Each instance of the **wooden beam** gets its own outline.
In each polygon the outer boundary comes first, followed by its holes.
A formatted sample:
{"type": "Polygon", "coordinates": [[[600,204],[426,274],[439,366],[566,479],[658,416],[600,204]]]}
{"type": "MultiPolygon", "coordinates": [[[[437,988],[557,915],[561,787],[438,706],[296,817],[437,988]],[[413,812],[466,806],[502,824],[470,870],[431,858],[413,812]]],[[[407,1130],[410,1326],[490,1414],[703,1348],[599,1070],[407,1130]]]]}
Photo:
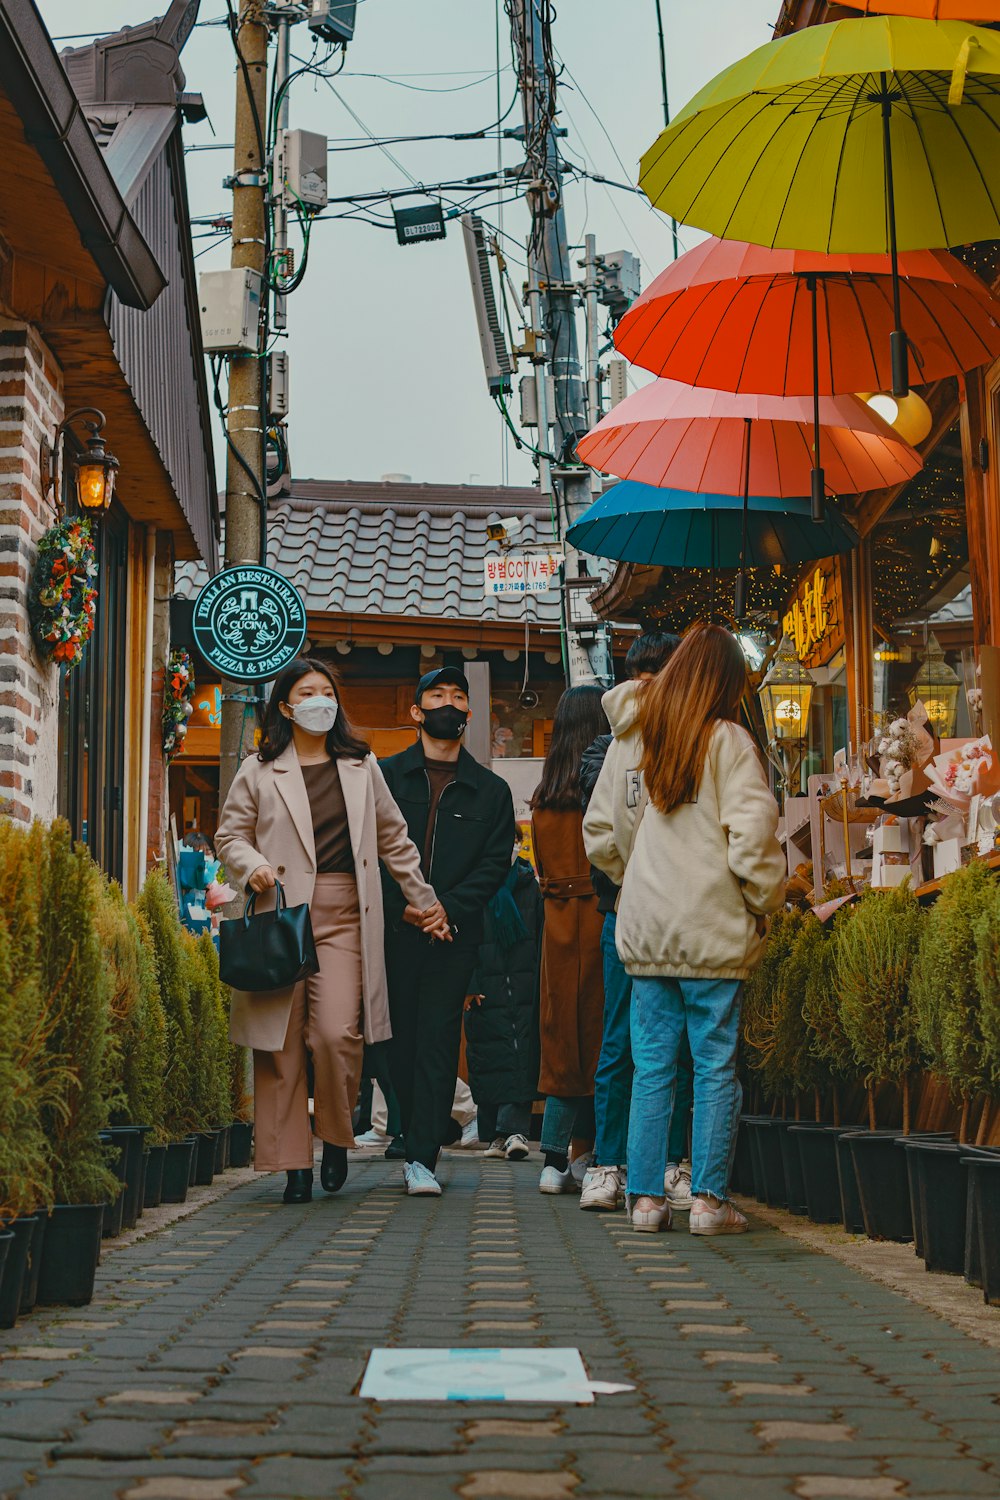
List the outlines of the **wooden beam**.
{"type": "Polygon", "coordinates": [[[966,379],[966,399],[961,403],[960,424],[968,542],[968,568],[972,592],[974,640],[977,646],[991,642],[997,622],[997,613],[994,601],[995,589],[991,585],[992,568],[987,530],[987,488],[984,475],[979,463],[980,441],[986,437],[985,414],[986,403],[984,371],[970,372],[966,379]]]}

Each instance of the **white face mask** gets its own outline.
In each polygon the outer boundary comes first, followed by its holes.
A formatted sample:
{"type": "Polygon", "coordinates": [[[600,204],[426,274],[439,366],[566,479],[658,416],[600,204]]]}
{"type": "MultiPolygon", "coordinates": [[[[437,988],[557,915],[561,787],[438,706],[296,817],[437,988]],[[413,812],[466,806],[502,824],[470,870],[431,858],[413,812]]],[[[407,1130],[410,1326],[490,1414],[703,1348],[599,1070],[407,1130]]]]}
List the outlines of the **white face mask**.
{"type": "Polygon", "coordinates": [[[294,705],[291,709],[291,715],[293,722],[311,734],[326,735],[332,728],[338,715],[338,701],[334,696],[314,695],[294,705]]]}

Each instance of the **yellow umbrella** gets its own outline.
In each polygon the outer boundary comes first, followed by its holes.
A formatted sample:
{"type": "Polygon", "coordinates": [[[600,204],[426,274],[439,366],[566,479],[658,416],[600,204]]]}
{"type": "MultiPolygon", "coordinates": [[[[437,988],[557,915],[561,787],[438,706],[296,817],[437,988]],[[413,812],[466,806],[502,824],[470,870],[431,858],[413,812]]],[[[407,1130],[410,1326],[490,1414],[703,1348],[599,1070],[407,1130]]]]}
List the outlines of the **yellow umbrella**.
{"type": "Polygon", "coordinates": [[[896,317],[892,342],[894,395],[909,390],[906,338],[901,326],[895,258],[898,250],[941,248],[1000,236],[1000,33],[961,22],[879,15],[810,27],[764,45],[718,75],[679,113],[642,158],[639,182],[653,204],[674,218],[723,237],[770,246],[838,253],[889,253],[893,260],[896,317]]]}

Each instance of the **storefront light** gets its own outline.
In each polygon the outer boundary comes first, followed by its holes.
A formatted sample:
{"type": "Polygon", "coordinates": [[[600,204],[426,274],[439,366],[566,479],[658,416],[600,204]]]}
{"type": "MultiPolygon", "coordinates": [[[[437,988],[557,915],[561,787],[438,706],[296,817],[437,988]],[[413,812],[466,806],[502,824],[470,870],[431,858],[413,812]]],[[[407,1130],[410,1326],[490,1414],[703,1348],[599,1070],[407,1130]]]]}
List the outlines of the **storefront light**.
{"type": "Polygon", "coordinates": [[[86,514],[97,515],[107,512],[113,496],[119,461],[106,447],[103,432],[105,415],[97,408],[80,408],[69,414],[56,430],[51,447],[47,450],[48,474],[46,489],[54,488],[57,504],[61,504],[62,465],[65,451],[65,434],[78,419],[87,418],[83,424],[89,434],[84,451],[70,459],[78,508],[86,514]]]}
{"type": "Polygon", "coordinates": [[[929,406],[917,392],[910,390],[905,397],[895,397],[887,393],[877,393],[863,397],[868,405],[902,438],[912,446],[917,446],[929,436],[933,426],[933,415],[929,406]]]}
{"type": "Polygon", "coordinates": [[[790,636],[784,635],[768,671],[761,682],[758,692],[767,731],[769,743],[779,745],[800,742],[807,738],[814,680],[798,659],[790,636]]]}
{"type": "Polygon", "coordinates": [[[961,680],[947,663],[943,649],[935,636],[931,633],[915,675],[906,691],[911,708],[919,701],[924,704],[932,729],[939,738],[950,738],[954,736],[957,722],[957,710],[961,680]]]}

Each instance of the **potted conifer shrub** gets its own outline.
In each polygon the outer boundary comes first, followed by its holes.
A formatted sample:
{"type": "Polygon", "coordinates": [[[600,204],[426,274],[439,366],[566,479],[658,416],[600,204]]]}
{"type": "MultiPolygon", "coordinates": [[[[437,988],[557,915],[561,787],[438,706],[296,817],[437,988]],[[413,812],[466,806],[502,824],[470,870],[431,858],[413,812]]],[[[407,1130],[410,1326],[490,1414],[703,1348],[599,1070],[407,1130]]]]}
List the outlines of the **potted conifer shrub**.
{"type": "MultiPolygon", "coordinates": [[[[972,1284],[982,1286],[985,1301],[1000,1305],[1000,1149],[973,1148],[961,1153],[968,1179],[967,1194],[965,1277],[972,1284]]],[[[979,1025],[983,1041],[983,1060],[990,1103],[1000,1094],[1000,885],[994,877],[985,893],[981,910],[973,920],[975,943],[975,967],[979,1006],[979,1025]]],[[[978,1132],[980,1139],[986,1134],[986,1112],[978,1132]]]]}
{"type": "Polygon", "coordinates": [[[814,1222],[838,1222],[843,1212],[838,1166],[836,1137],[839,1129],[838,1083],[848,1065],[850,1050],[840,1025],[833,981],[833,952],[830,937],[823,925],[812,915],[805,918],[783,972],[787,988],[798,1004],[801,1016],[803,1053],[797,1064],[803,1087],[811,1087],[815,1120],[807,1124],[804,1120],[790,1127],[789,1142],[798,1152],[807,1215],[814,1222]],[[830,1099],[833,1124],[824,1123],[824,1095],[830,1099]]]}
{"type": "Polygon", "coordinates": [[[894,890],[869,890],[857,902],[849,919],[839,928],[835,950],[835,973],[842,1024],[865,1084],[868,1098],[869,1130],[849,1137],[866,1229],[870,1238],[908,1241],[914,1236],[905,1158],[894,1146],[894,1133],[878,1132],[875,1110],[876,1088],[882,1083],[898,1084],[903,1098],[903,1135],[910,1134],[910,1079],[920,1060],[920,1049],[910,1001],[910,978],[922,931],[923,914],[908,884],[894,890]]]}
{"type": "MultiPolygon", "coordinates": [[[[841,1114],[841,1091],[844,1084],[858,1076],[852,1049],[842,1023],[836,972],[836,947],[840,931],[853,917],[852,907],[846,906],[837,913],[824,946],[820,947],[806,983],[804,1009],[810,1031],[812,1048],[829,1076],[832,1145],[813,1134],[807,1140],[800,1136],[800,1148],[815,1154],[826,1152],[825,1168],[828,1174],[831,1149],[836,1173],[836,1196],[828,1176],[829,1190],[816,1207],[817,1216],[824,1221],[835,1222],[839,1216],[846,1233],[864,1233],[864,1222],[848,1131],[844,1129],[841,1114]]],[[[807,1185],[824,1178],[810,1173],[807,1177],[807,1185]]]]}
{"type": "Polygon", "coordinates": [[[249,1054],[246,1048],[230,1043],[228,1055],[229,1067],[231,1124],[230,1131],[230,1165],[237,1169],[250,1166],[252,1159],[253,1117],[253,1100],[248,1086],[249,1078],[249,1054]]]}
{"type": "Polygon", "coordinates": [[[166,1066],[164,1071],[163,1130],[166,1147],[162,1181],[162,1202],[179,1203],[186,1200],[194,1147],[190,1132],[192,1125],[192,1088],[193,1042],[188,965],[174,895],[165,875],[157,869],[148,875],[136,905],[146,927],[155,960],[158,985],[166,1029],[166,1066]]]}
{"type": "Polygon", "coordinates": [[[51,1018],[45,1039],[50,1065],[65,1072],[61,1097],[44,1105],[41,1118],[51,1146],[55,1203],[45,1235],[38,1291],[39,1302],[81,1305],[91,1300],[105,1206],[119,1190],[99,1136],[108,1119],[109,981],[93,916],[101,897],[101,874],[83,846],[73,846],[68,823],[57,819],[46,832],[38,931],[41,992],[51,1018]]]}
{"type": "Polygon", "coordinates": [[[790,1081],[785,1072],[780,1040],[783,994],[781,982],[782,971],[803,920],[802,912],[781,910],[770,919],[763,959],[745,987],[743,1007],[743,1035],[746,1059],[766,1097],[772,1101],[774,1113],[747,1116],[746,1123],[757,1169],[756,1178],[769,1207],[787,1207],[788,1199],[779,1129],[775,1122],[778,1108],[785,1112],[790,1081]]]}
{"type": "Polygon", "coordinates": [[[947,1081],[953,1097],[960,1103],[959,1142],[922,1143],[912,1159],[915,1167],[915,1194],[921,1230],[921,1251],[928,1269],[961,1273],[966,1268],[968,1169],[963,1160],[972,1125],[974,1103],[981,1098],[978,1140],[982,1142],[989,1122],[989,1091],[992,1085],[988,1046],[983,1030],[982,981],[988,978],[989,950],[988,920],[994,895],[994,880],[985,864],[976,860],[943,880],[940,894],[928,913],[913,978],[913,999],[919,1032],[932,1072],[947,1081]],[[984,916],[988,927],[981,931],[984,916]]]}
{"type": "Polygon", "coordinates": [[[135,1005],[131,1009],[124,1044],[123,1086],[130,1118],[146,1120],[151,1127],[145,1138],[144,1168],[142,1174],[142,1208],[154,1208],[160,1205],[167,1138],[165,1127],[165,1080],[168,1064],[167,1025],[160,993],[155,952],[148,925],[135,904],[128,908],[128,920],[133,931],[136,950],[138,988],[135,1005]]]}
{"type": "Polygon", "coordinates": [[[197,1166],[194,1180],[196,1185],[209,1185],[214,1177],[218,1136],[223,1117],[228,1114],[228,1043],[218,975],[218,957],[210,936],[205,932],[196,937],[184,931],[183,938],[185,966],[188,978],[192,1044],[191,1087],[192,1124],[197,1136],[197,1166]]]}

